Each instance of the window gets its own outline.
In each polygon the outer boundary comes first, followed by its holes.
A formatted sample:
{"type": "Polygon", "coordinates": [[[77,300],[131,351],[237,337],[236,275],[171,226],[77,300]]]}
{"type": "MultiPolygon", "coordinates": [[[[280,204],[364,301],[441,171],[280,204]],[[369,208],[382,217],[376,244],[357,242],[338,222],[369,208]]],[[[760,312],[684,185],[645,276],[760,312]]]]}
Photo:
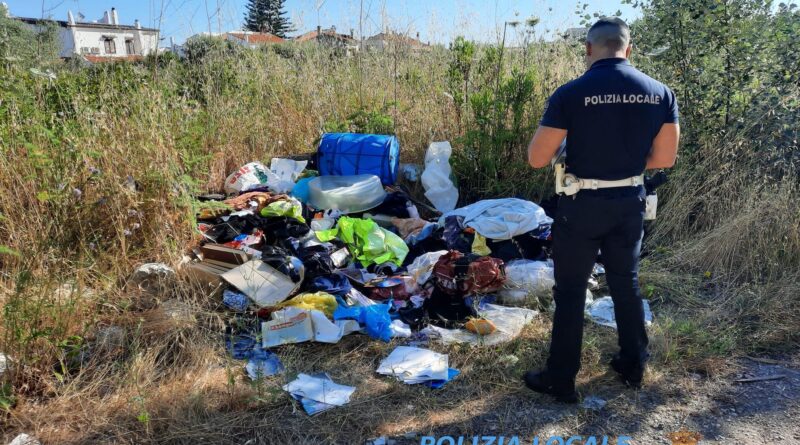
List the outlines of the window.
{"type": "Polygon", "coordinates": [[[103,38],[104,42],[104,49],[106,54],[116,54],[116,48],[115,41],[113,37],[105,37],[103,38]]]}
{"type": "Polygon", "coordinates": [[[136,54],[133,39],[125,39],[126,52],[128,55],[132,55],[136,54]]]}

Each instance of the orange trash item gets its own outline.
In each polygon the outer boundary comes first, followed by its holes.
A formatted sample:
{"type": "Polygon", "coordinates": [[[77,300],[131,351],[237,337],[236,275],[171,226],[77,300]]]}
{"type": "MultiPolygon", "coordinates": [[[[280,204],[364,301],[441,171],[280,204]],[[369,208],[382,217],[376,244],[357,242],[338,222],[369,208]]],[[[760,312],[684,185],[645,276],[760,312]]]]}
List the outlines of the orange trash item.
{"type": "Polygon", "coordinates": [[[466,322],[465,327],[468,331],[475,333],[479,335],[488,335],[496,331],[496,327],[491,321],[484,319],[476,319],[472,318],[466,322]]]}

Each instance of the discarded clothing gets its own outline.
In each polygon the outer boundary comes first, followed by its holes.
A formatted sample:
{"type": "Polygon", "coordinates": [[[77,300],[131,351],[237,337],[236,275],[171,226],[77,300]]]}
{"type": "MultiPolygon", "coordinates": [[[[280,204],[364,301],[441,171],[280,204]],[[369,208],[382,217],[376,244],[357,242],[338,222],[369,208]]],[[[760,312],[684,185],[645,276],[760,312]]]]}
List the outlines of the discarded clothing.
{"type": "Polygon", "coordinates": [[[298,256],[304,264],[306,273],[306,281],[318,276],[329,275],[333,273],[335,269],[332,258],[328,251],[328,249],[321,245],[299,248],[298,256]]]}
{"type": "Polygon", "coordinates": [[[398,230],[402,239],[407,239],[409,236],[419,234],[429,222],[418,218],[392,218],[392,223],[398,230]]]}
{"type": "Polygon", "coordinates": [[[488,248],[486,238],[476,232],[471,248],[471,252],[475,254],[481,256],[487,256],[492,253],[490,248],[488,248]]]}
{"type": "Polygon", "coordinates": [[[307,413],[311,415],[330,409],[337,406],[342,406],[349,403],[351,397],[356,388],[335,383],[326,374],[313,376],[300,373],[295,380],[283,386],[284,390],[290,393],[293,398],[300,401],[307,413]]]}
{"type": "Polygon", "coordinates": [[[398,218],[410,218],[409,208],[413,205],[406,194],[402,192],[393,192],[387,194],[382,203],[369,211],[374,214],[380,214],[387,215],[398,218]]]}
{"type": "Polygon", "coordinates": [[[408,247],[400,237],[380,227],[373,221],[343,216],[339,219],[336,228],[324,231],[316,232],[317,237],[323,242],[332,240],[337,237],[343,241],[353,256],[365,266],[390,262],[401,265],[408,252],[408,247]]]}
{"type": "Polygon", "coordinates": [[[306,281],[305,288],[308,292],[325,292],[338,297],[345,297],[350,291],[353,288],[348,279],[344,274],[337,272],[330,274],[318,275],[309,280],[306,281]]]}
{"type": "Polygon", "coordinates": [[[267,192],[247,192],[235,197],[225,200],[224,203],[230,206],[233,210],[238,211],[250,209],[255,211],[259,211],[272,202],[280,201],[289,199],[289,196],[281,194],[277,195],[267,192]]]}
{"type": "Polygon", "coordinates": [[[349,319],[358,321],[359,324],[365,327],[368,335],[373,338],[379,339],[385,342],[389,342],[392,336],[391,319],[389,314],[390,304],[374,304],[369,306],[357,307],[345,307],[339,306],[336,310],[333,315],[334,320],[345,320],[349,319]]]}
{"type": "Polygon", "coordinates": [[[502,240],[509,239],[533,230],[542,224],[551,224],[553,220],[547,216],[542,208],[532,202],[515,198],[508,198],[504,199],[497,199],[485,200],[454,210],[443,215],[438,222],[443,226],[448,216],[463,216],[465,225],[474,229],[488,239],[502,240]]]}
{"type": "Polygon", "coordinates": [[[323,292],[318,292],[314,293],[306,293],[296,296],[277,305],[275,307],[283,308],[291,306],[307,310],[317,310],[322,312],[328,317],[332,317],[338,306],[337,300],[333,295],[323,292]]]}
{"type": "MultiPolygon", "coordinates": [[[[591,304],[587,304],[586,313],[594,323],[617,329],[617,325],[615,319],[614,304],[611,296],[605,296],[595,300],[591,304]]],[[[645,325],[648,326],[652,324],[653,318],[653,314],[649,306],[649,302],[645,299],[642,300],[644,308],[644,315],[645,325]]]]}
{"type": "MultiPolygon", "coordinates": [[[[423,306],[425,313],[430,319],[430,323],[445,327],[450,327],[457,323],[465,322],[469,318],[478,316],[476,310],[470,305],[465,300],[462,295],[452,295],[441,291],[440,289],[436,288],[428,299],[424,301],[423,306]]],[[[410,325],[415,325],[416,320],[406,318],[402,319],[410,325]]],[[[412,314],[414,313],[408,315],[414,316],[419,314],[412,314]]]]}
{"type": "Polygon", "coordinates": [[[453,250],[465,253],[470,253],[474,235],[464,233],[465,228],[463,216],[456,215],[444,217],[444,224],[443,238],[448,250],[453,250]]]}
{"type": "Polygon", "coordinates": [[[458,294],[463,296],[478,293],[484,294],[494,292],[500,289],[505,281],[504,265],[502,260],[489,257],[476,257],[472,255],[464,255],[457,251],[451,251],[439,258],[433,269],[437,287],[445,293],[453,295],[458,294]]]}
{"type": "Polygon", "coordinates": [[[302,282],[305,274],[305,267],[301,260],[289,254],[288,250],[275,246],[265,246],[261,251],[261,260],[289,277],[294,283],[298,283],[302,282]]]}

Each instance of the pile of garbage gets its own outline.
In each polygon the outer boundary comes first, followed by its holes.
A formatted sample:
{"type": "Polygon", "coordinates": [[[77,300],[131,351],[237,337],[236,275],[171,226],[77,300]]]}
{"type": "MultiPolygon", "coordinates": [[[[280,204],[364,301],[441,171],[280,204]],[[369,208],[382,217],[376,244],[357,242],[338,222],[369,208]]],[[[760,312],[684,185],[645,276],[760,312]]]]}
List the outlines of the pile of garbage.
{"type": "MultiPolygon", "coordinates": [[[[334,133],[323,135],[316,154],[292,159],[272,158],[269,167],[257,161],[246,164],[226,178],[223,194],[211,194],[197,197],[201,204],[196,217],[203,241],[193,248],[183,274],[223,303],[230,314],[226,336],[227,348],[235,359],[247,360],[246,371],[252,379],[284,372],[277,353],[282,345],[304,342],[337,343],[344,336],[359,332],[386,343],[393,338],[492,345],[514,339],[538,312],[519,306],[530,294],[549,294],[554,283],[552,263],[549,259],[551,218],[539,204],[516,198],[483,200],[456,209],[458,193],[450,178],[450,143],[433,142],[426,153],[424,172],[419,176],[417,167],[399,165],[400,145],[394,136],[334,133]],[[412,198],[402,183],[420,180],[433,207],[412,198]]],[[[418,348],[401,346],[385,358],[376,372],[410,383],[423,383],[437,389],[459,374],[447,363],[447,356],[418,348]]],[[[284,387],[312,414],[346,403],[354,389],[333,383],[326,374],[302,375],[284,387]],[[325,397],[323,388],[331,388],[334,396],[325,397]]]]}

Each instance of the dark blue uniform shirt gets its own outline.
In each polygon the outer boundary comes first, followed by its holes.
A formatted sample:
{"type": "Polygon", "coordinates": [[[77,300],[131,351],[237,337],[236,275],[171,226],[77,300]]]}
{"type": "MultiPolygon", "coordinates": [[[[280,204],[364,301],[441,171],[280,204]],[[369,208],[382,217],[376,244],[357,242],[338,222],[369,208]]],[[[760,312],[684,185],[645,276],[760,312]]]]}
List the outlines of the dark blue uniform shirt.
{"type": "Polygon", "coordinates": [[[654,139],[664,123],[678,123],[678,107],[674,93],[666,86],[639,71],[624,58],[610,58],[596,61],[587,72],[580,77],[558,88],[550,98],[540,125],[567,130],[566,149],[566,171],[584,179],[617,180],[642,174],[654,139]]]}

